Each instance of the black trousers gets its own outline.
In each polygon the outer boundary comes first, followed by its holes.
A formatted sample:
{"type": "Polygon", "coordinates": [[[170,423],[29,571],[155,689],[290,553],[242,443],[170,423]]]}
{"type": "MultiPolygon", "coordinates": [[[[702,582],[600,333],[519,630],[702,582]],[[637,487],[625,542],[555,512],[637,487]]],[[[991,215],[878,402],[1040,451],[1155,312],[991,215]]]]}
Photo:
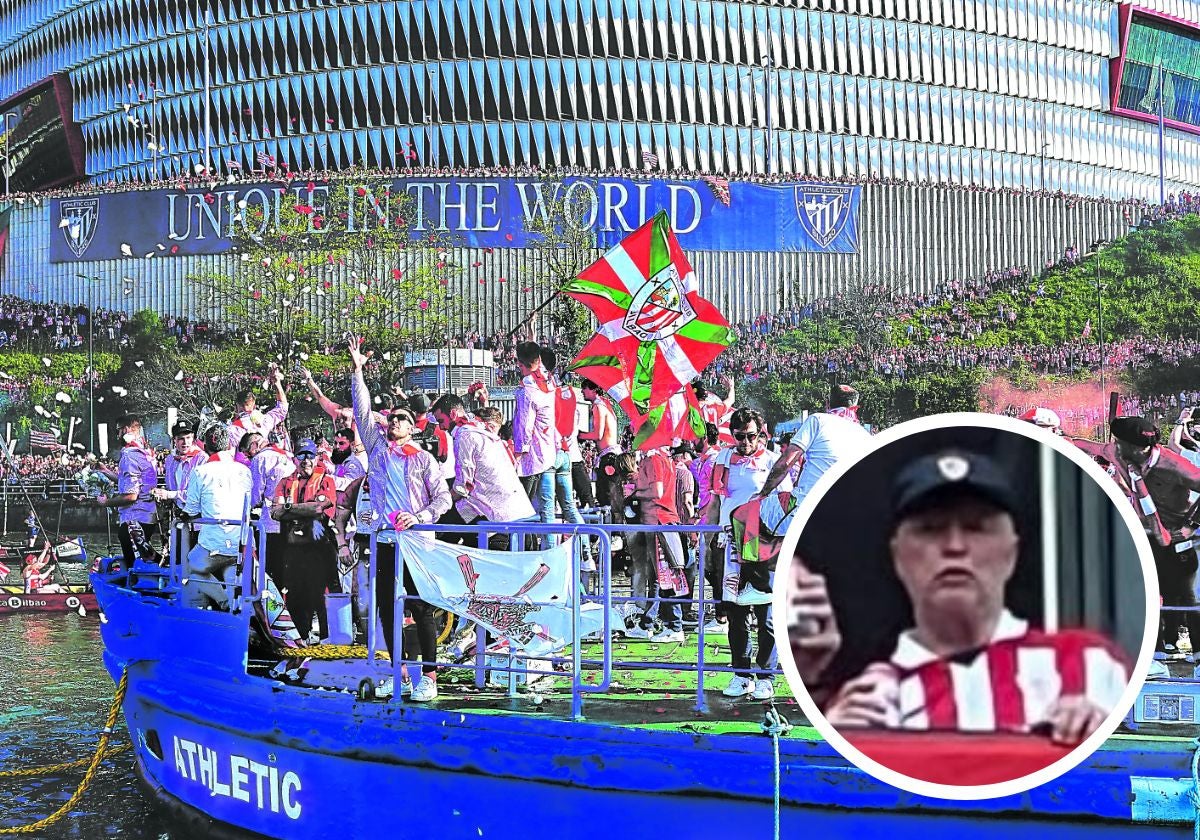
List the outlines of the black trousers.
{"type": "Polygon", "coordinates": [[[579,505],[586,507],[595,507],[597,502],[587,470],[583,461],[572,462],[572,481],[575,494],[579,505]]]}
{"type": "MultiPolygon", "coordinates": [[[[394,642],[396,548],[393,544],[377,543],[376,603],[388,649],[394,657],[396,648],[394,642]]],[[[409,598],[404,604],[414,619],[418,651],[402,649],[402,659],[415,661],[418,653],[423,661],[422,673],[431,674],[436,672],[438,630],[434,606],[417,598],[409,598]]],[[[406,567],[403,582],[406,595],[418,595],[417,590],[409,572],[406,567]]]]}
{"type": "Polygon", "coordinates": [[[336,546],[331,539],[322,539],[311,543],[286,545],[289,586],[285,600],[294,623],[302,638],[307,638],[312,629],[315,620],[322,640],[329,636],[324,596],[326,591],[340,591],[340,586],[336,581],[336,546]],[[331,579],[335,581],[331,587],[331,579]]]}
{"type": "MultiPolygon", "coordinates": [[[[1177,554],[1172,546],[1162,547],[1152,542],[1152,547],[1163,606],[1197,606],[1197,598],[1195,590],[1198,562],[1196,550],[1192,549],[1177,554]]],[[[1193,647],[1200,645],[1200,612],[1164,612],[1160,624],[1159,650],[1163,648],[1164,642],[1175,643],[1179,627],[1188,626],[1193,647]]]]}
{"type": "Polygon", "coordinates": [[[138,539],[139,546],[135,544],[134,538],[130,533],[130,522],[121,522],[118,526],[118,536],[122,549],[125,568],[130,568],[136,559],[142,557],[142,553],[148,550],[153,551],[152,540],[158,533],[159,529],[157,523],[139,523],[144,535],[144,544],[138,539]]]}

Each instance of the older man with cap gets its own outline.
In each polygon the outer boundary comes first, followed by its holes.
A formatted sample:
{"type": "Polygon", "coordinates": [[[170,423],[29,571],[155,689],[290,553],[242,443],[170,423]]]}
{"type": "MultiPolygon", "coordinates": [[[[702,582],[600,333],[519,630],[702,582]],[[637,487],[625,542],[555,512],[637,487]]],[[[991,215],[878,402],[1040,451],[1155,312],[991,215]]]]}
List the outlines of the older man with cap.
{"type": "MultiPolygon", "coordinates": [[[[1119,417],[1112,420],[1110,429],[1115,442],[1103,444],[1081,439],[1072,439],[1073,443],[1104,466],[1134,505],[1151,542],[1163,606],[1197,606],[1195,589],[1198,561],[1194,536],[1196,529],[1191,494],[1200,491],[1200,470],[1177,453],[1159,444],[1159,432],[1154,424],[1142,417],[1119,417]]],[[[1177,646],[1188,654],[1200,628],[1200,615],[1189,613],[1161,629],[1158,650],[1171,650],[1177,646]],[[1175,645],[1171,643],[1171,634],[1176,634],[1175,645]]]]}
{"type": "Polygon", "coordinates": [[[1077,745],[1098,728],[1118,702],[1128,681],[1129,669],[1122,654],[1102,636],[1082,629],[1045,634],[1005,608],[1005,587],[1015,571],[1021,542],[1015,497],[1008,478],[989,457],[975,452],[947,450],[915,459],[901,470],[894,483],[890,554],[895,571],[911,602],[915,627],[902,633],[889,660],[870,664],[862,674],[844,684],[825,711],[834,726],[989,732],[1042,732],[1059,744],[1077,745]]]}

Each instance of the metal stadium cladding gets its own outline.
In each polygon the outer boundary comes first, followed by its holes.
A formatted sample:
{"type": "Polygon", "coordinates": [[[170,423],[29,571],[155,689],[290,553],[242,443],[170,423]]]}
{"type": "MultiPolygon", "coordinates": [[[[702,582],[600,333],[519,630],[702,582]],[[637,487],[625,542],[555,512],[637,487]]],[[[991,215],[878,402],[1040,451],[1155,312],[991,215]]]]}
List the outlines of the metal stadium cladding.
{"type": "MultiPolygon", "coordinates": [[[[255,172],[284,162],[295,172],[382,170],[399,179],[510,178],[530,167],[582,176],[696,181],[702,174],[785,183],[861,182],[857,252],[795,251],[756,245],[734,251],[696,250],[693,260],[707,292],[734,320],[794,299],[866,282],[915,287],[1016,265],[1036,266],[1065,248],[1119,235],[1140,216],[1111,202],[1128,198],[1157,202],[1161,189],[1170,194],[1200,187],[1200,134],[1191,100],[1200,89],[1200,4],[1191,0],[1145,0],[1145,8],[1094,0],[1041,3],[1030,0],[819,0],[767,3],[702,0],[425,0],[421,2],[81,0],[29,0],[0,8],[0,91],[13,189],[37,190],[55,181],[20,169],[22,97],[52,81],[67,92],[63,155],[77,155],[78,176],[97,184],[179,178],[202,166],[253,183],[255,172]]],[[[219,254],[179,256],[129,268],[107,258],[52,265],[49,254],[60,221],[46,205],[15,207],[10,235],[23,260],[6,259],[5,290],[44,299],[81,299],[79,274],[99,276],[98,305],[188,311],[186,275],[228,259],[219,254]],[[135,295],[123,295],[122,276],[142,281],[135,295]]],[[[481,311],[491,329],[519,316],[523,302],[492,297],[481,311]]],[[[519,249],[500,247],[488,270],[499,276],[516,272],[519,249]]],[[[461,295],[484,294],[468,279],[461,295]]]]}

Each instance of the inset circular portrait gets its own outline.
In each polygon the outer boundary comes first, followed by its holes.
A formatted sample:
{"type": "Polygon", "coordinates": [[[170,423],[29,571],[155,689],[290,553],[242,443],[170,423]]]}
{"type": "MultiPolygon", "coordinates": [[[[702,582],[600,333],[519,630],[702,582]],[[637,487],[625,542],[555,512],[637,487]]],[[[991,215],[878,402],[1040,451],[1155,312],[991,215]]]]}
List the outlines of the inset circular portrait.
{"type": "Polygon", "coordinates": [[[921,795],[964,800],[1010,795],[1052,780],[1085,759],[1112,734],[1135,702],[1150,665],[1158,628],[1158,587],[1149,543],[1133,508],[1101,467],[1063,439],[1033,425],[992,415],[950,414],[904,423],[878,436],[876,448],[859,460],[837,464],[805,500],[782,546],[775,596],[776,632],[783,669],[806,714],[826,739],[856,766],[890,784],[921,795]]]}

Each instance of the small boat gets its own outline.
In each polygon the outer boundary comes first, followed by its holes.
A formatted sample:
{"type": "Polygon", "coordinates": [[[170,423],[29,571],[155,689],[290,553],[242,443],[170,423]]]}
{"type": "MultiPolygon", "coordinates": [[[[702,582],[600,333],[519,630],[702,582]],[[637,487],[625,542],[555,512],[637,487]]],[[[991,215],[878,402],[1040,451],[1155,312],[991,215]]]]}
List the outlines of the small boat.
{"type": "MultiPolygon", "coordinates": [[[[280,838],[401,836],[414,813],[440,837],[509,837],[528,831],[609,840],[616,832],[644,838],[678,831],[756,837],[920,835],[927,840],[1028,832],[1033,836],[1092,838],[1118,830],[1142,838],[1191,836],[1192,747],[1186,738],[1119,736],[1055,782],[1024,793],[982,801],[954,801],[915,796],[881,782],[852,766],[803,721],[784,695],[766,703],[722,697],[713,659],[715,638],[687,645],[622,639],[615,624],[588,642],[574,604],[577,646],[540,676],[532,659],[509,658],[507,691],[478,672],[444,680],[436,702],[420,705],[392,695],[392,664],[364,658],[311,669],[308,681],[282,679],[281,673],[303,674],[303,663],[271,667],[248,648],[260,584],[251,561],[241,575],[242,592],[232,613],[184,606],[177,585],[186,571],[174,560],[157,585],[133,572],[94,575],[106,669],[126,690],[123,701],[139,778],[158,802],[205,836],[229,828],[280,838]],[[318,672],[337,677],[322,686],[318,672]]],[[[608,531],[577,525],[573,533],[600,541],[598,595],[572,594],[575,602],[599,599],[607,613],[613,603],[608,531]]],[[[987,763],[991,751],[1013,750],[1010,738],[954,743],[987,763]]],[[[565,577],[577,581],[582,565],[577,554],[565,577]]]]}
{"type": "Polygon", "coordinates": [[[50,612],[54,613],[71,612],[94,615],[98,615],[98,605],[95,593],[86,585],[69,585],[59,592],[26,593],[22,586],[0,585],[0,616],[13,613],[50,612]]]}
{"type": "Polygon", "coordinates": [[[40,552],[26,546],[0,545],[0,569],[8,569],[8,573],[0,577],[0,615],[36,612],[51,613],[76,612],[82,615],[98,615],[98,603],[90,583],[74,584],[68,582],[60,564],[64,561],[86,565],[87,554],[80,538],[61,538],[56,544],[49,544],[40,552]],[[4,583],[4,578],[22,578],[22,583],[4,583]]]}

